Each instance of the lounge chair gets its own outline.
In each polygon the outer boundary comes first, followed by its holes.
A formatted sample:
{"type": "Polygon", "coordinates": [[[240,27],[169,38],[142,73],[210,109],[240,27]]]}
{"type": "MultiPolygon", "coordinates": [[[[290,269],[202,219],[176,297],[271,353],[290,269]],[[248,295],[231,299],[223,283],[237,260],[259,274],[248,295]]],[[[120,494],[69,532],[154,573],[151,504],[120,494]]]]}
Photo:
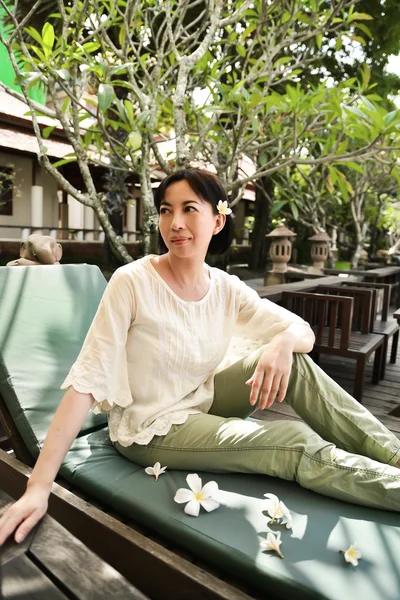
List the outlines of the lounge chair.
{"type": "MultiPolygon", "coordinates": [[[[221,505],[218,510],[192,518],[173,500],[176,489],[186,486],[186,471],[168,471],[156,482],[142,468],[121,457],[109,440],[104,416],[89,415],[60,469],[62,480],[74,493],[54,484],[48,512],[152,598],[174,598],[243,600],[253,598],[312,600],[339,600],[361,596],[365,600],[397,600],[400,596],[400,514],[343,503],[303,489],[295,483],[258,475],[199,473],[204,482],[216,479],[221,491],[221,505]],[[260,541],[268,532],[263,494],[270,492],[283,500],[293,514],[293,530],[271,526],[282,531],[283,561],[275,554],[260,551],[260,541]],[[339,550],[345,550],[355,541],[363,555],[358,567],[347,564],[339,550]],[[139,532],[143,527],[174,547],[173,553],[139,532]],[[211,573],[191,563],[192,556],[206,564],[211,573]]],[[[14,267],[0,267],[0,411],[4,428],[13,446],[16,458],[0,450],[0,486],[14,497],[22,492],[32,463],[38,454],[53,414],[63,394],[59,387],[78,353],[106,283],[97,267],[85,265],[14,267]]]]}

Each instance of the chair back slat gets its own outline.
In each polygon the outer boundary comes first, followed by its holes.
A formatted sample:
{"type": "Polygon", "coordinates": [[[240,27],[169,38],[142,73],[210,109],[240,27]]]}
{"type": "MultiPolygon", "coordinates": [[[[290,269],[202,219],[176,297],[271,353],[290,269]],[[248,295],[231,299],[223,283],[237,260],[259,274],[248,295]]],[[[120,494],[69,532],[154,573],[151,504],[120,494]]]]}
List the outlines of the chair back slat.
{"type": "MultiPolygon", "coordinates": [[[[387,321],[390,307],[392,285],[385,283],[357,282],[349,282],[345,281],[339,283],[340,288],[347,287],[355,287],[359,288],[372,289],[377,291],[381,290],[383,295],[382,301],[381,316],[381,321],[387,321]]],[[[378,294],[376,294],[376,311],[375,315],[374,320],[376,320],[376,315],[378,311],[378,294]]]]}
{"type": "Polygon", "coordinates": [[[352,331],[359,331],[364,334],[369,333],[372,329],[374,319],[372,317],[374,316],[376,309],[376,290],[372,289],[354,288],[349,288],[342,286],[318,286],[315,292],[325,294],[334,295],[349,296],[354,299],[353,306],[352,331]]]}
{"type": "Polygon", "coordinates": [[[328,346],[334,346],[335,344],[335,337],[337,324],[338,314],[338,303],[334,302],[330,304],[329,329],[328,342],[328,346]]]}
{"type": "Polygon", "coordinates": [[[353,298],[348,296],[328,295],[316,293],[309,293],[284,291],[282,294],[282,305],[289,310],[297,314],[309,323],[315,332],[317,346],[328,346],[332,348],[348,349],[351,331],[351,324],[353,316],[353,298]],[[328,335],[324,336],[327,327],[328,329],[328,335]],[[340,328],[339,325],[339,314],[340,316],[340,328]]]}

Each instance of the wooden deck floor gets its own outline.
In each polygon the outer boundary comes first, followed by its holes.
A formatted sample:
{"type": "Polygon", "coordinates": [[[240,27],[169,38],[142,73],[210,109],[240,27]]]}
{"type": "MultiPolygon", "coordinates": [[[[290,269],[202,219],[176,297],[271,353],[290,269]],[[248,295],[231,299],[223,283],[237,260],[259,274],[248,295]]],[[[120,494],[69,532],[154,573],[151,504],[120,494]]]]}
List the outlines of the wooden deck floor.
{"type": "MultiPolygon", "coordinates": [[[[367,366],[363,401],[363,405],[369,410],[383,423],[400,438],[400,345],[396,364],[387,363],[385,377],[378,385],[371,384],[372,372],[372,360],[367,366]]],[[[351,394],[355,375],[355,362],[325,355],[321,355],[320,366],[337,382],[351,394]]],[[[284,403],[280,404],[275,402],[271,408],[265,411],[256,413],[255,417],[265,420],[276,420],[280,419],[301,420],[290,406],[284,403]]],[[[388,347],[391,348],[391,340],[388,347]]]]}

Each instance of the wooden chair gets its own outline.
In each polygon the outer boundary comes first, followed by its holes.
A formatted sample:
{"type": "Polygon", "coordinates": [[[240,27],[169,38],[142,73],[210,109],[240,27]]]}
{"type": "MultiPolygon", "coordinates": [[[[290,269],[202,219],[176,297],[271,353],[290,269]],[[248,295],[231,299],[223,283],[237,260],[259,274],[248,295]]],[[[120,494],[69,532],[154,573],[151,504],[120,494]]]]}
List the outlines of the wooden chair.
{"type": "MultiPolygon", "coordinates": [[[[362,402],[366,363],[369,357],[375,352],[372,382],[376,385],[379,381],[384,343],[384,336],[370,333],[368,332],[369,324],[366,325],[367,332],[363,333],[360,327],[353,331],[352,326],[357,327],[358,319],[353,319],[354,305],[354,297],[314,293],[290,292],[284,291],[282,295],[282,305],[289,310],[297,314],[309,323],[315,332],[316,338],[313,354],[318,363],[319,353],[328,354],[356,360],[356,373],[353,394],[358,401],[362,402]]],[[[365,330],[365,322],[362,327],[365,330]]],[[[369,294],[370,300],[373,295],[369,294]]]]}
{"type": "MultiPolygon", "coordinates": [[[[393,337],[390,359],[390,364],[395,364],[397,352],[400,326],[396,319],[389,316],[389,311],[391,295],[391,285],[382,283],[354,282],[349,282],[345,281],[333,287],[339,287],[339,295],[346,295],[345,289],[369,290],[373,291],[373,297],[372,308],[370,316],[370,332],[377,334],[384,335],[385,339],[380,379],[384,379],[386,367],[389,339],[393,337]],[[380,290],[382,293],[382,304],[380,312],[380,320],[377,313],[378,305],[378,294],[380,290]]],[[[331,289],[333,286],[324,287],[323,289],[331,289]]],[[[357,306],[354,310],[357,311],[357,306]]]]}

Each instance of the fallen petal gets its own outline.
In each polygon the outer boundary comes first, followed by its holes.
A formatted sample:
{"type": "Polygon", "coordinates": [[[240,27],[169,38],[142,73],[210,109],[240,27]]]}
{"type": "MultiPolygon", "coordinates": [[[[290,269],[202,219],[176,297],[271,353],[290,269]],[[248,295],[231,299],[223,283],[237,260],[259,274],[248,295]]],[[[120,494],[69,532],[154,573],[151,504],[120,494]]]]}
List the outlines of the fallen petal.
{"type": "Polygon", "coordinates": [[[186,488],[181,488],[177,490],[177,491],[174,498],[175,502],[179,503],[183,503],[190,502],[194,497],[194,493],[186,488]]]}
{"type": "Polygon", "coordinates": [[[217,482],[213,481],[209,481],[211,482],[206,483],[202,489],[202,493],[203,493],[205,497],[209,498],[213,497],[217,494],[219,490],[217,482]]]}
{"type": "Polygon", "coordinates": [[[188,515],[196,517],[199,515],[200,508],[200,504],[197,500],[193,499],[185,506],[184,510],[188,515]]]}
{"type": "Polygon", "coordinates": [[[211,498],[207,498],[203,500],[200,503],[207,512],[210,512],[218,508],[219,508],[220,504],[219,502],[211,498]]]}
{"type": "Polygon", "coordinates": [[[197,493],[201,491],[202,487],[202,481],[200,477],[196,474],[189,474],[186,479],[187,482],[191,490],[195,493],[197,493]]]}

